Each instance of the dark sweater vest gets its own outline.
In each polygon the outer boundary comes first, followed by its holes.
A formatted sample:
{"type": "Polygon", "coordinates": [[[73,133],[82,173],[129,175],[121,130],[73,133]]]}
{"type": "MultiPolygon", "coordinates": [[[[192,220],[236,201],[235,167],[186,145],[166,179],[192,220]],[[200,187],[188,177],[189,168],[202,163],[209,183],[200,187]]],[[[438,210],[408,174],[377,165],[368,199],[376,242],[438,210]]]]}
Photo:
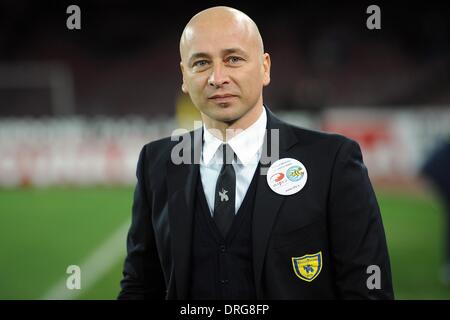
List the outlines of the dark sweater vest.
{"type": "Polygon", "coordinates": [[[197,179],[196,198],[194,208],[194,214],[192,246],[192,269],[190,292],[190,299],[224,299],[228,300],[239,299],[256,299],[253,270],[252,255],[252,218],[257,180],[260,171],[258,166],[242,203],[225,238],[220,233],[211,215],[203,190],[201,179],[197,179]]]}

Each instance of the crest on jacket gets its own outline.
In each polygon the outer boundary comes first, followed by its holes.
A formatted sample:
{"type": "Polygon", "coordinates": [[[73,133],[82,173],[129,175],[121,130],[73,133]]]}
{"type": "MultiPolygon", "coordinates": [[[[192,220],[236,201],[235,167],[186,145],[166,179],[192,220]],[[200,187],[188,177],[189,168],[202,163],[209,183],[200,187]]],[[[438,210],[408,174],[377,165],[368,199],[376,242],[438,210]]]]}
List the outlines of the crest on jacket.
{"type": "Polygon", "coordinates": [[[318,276],[321,271],[322,267],[322,251],[314,254],[308,254],[301,257],[292,257],[292,263],[295,274],[301,279],[305,281],[310,282],[314,280],[318,276]]]}

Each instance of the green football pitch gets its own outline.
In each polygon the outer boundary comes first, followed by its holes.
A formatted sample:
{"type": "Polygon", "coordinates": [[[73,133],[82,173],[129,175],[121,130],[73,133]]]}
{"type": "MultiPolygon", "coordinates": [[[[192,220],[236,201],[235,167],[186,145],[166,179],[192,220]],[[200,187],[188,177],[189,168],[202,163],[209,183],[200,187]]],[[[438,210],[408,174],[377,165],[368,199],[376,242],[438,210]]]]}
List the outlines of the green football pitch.
{"type": "MultiPolygon", "coordinates": [[[[49,298],[76,299],[115,299],[119,290],[119,284],[125,249],[125,232],[130,220],[130,211],[133,191],[133,187],[92,187],[88,188],[66,187],[53,188],[0,189],[0,299],[44,299],[49,298]],[[64,284],[69,275],[65,272],[69,265],[79,265],[81,269],[81,290],[68,290],[64,284]]],[[[377,195],[382,212],[391,259],[395,293],[397,299],[450,299],[450,288],[443,286],[439,280],[440,270],[443,259],[443,217],[442,206],[434,196],[427,194],[411,194],[377,189],[377,195]]]]}

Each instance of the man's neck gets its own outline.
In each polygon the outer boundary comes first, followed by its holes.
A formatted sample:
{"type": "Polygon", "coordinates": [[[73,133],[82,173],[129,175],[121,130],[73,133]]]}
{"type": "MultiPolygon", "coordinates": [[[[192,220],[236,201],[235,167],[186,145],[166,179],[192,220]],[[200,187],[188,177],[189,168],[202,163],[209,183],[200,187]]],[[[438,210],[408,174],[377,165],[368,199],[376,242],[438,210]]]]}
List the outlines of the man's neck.
{"type": "Polygon", "coordinates": [[[263,107],[262,103],[257,105],[251,109],[243,116],[234,122],[230,123],[218,121],[205,117],[203,120],[208,131],[219,139],[226,141],[230,139],[249,127],[256,122],[261,115],[264,107],[263,107]]]}

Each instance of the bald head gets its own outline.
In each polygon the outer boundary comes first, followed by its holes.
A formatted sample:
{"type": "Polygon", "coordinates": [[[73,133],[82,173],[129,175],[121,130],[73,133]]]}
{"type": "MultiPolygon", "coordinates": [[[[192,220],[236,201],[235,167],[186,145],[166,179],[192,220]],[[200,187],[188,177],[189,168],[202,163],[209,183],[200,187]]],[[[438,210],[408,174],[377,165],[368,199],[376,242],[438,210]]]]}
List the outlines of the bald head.
{"type": "Polygon", "coordinates": [[[259,31],[254,21],[245,14],[235,9],[227,7],[213,7],[200,12],[193,17],[186,26],[180,40],[180,52],[181,58],[180,67],[183,76],[182,91],[190,96],[193,103],[201,112],[203,121],[210,127],[227,127],[233,125],[244,128],[254,122],[263,111],[262,88],[270,83],[270,57],[268,53],[264,53],[263,44],[259,31]]]}
{"type": "Polygon", "coordinates": [[[204,33],[205,30],[208,30],[210,34],[214,35],[214,33],[234,33],[244,35],[256,48],[262,55],[264,52],[263,42],[257,26],[251,18],[242,12],[233,8],[221,6],[209,8],[200,12],[190,19],[182,34],[180,41],[180,54],[182,61],[186,58],[191,43],[204,33]]]}

